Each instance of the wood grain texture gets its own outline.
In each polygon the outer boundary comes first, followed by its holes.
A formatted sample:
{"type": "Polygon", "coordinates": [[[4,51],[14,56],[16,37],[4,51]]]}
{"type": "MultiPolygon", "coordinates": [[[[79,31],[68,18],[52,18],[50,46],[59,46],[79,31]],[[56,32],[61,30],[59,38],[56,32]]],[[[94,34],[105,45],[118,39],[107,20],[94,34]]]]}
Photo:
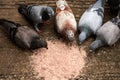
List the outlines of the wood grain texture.
{"type": "MultiPolygon", "coordinates": [[[[88,54],[88,63],[83,73],[83,75],[79,75],[79,76],[70,80],[120,80],[120,41],[117,42],[114,46],[101,48],[101,49],[91,53],[88,50],[88,45],[94,40],[90,38],[81,46],[85,46],[86,50],[88,54]]],[[[44,80],[41,78],[42,79],[37,79],[33,76],[35,75],[32,71],[31,67],[29,65],[29,56],[32,55],[32,52],[28,51],[23,51],[18,48],[7,38],[7,34],[1,29],[1,25],[0,28],[0,80],[44,80]]],[[[22,25],[26,25],[30,26],[30,24],[26,21],[22,15],[18,13],[17,8],[18,10],[18,4],[22,4],[20,3],[27,4],[44,5],[48,5],[54,8],[55,9],[57,0],[0,0],[0,18],[3,18],[11,20],[17,22],[21,23],[22,25]]],[[[72,9],[75,16],[77,20],[78,21],[80,17],[83,13],[89,6],[90,5],[96,1],[94,0],[67,0],[68,3],[72,9]]],[[[41,35],[44,39],[52,40],[56,40],[56,38],[58,38],[55,31],[54,32],[53,23],[50,27],[46,26],[43,28],[45,32],[41,35]]],[[[106,3],[105,8],[105,17],[104,22],[105,22],[115,16],[111,14],[109,8],[109,7],[106,3]]]]}

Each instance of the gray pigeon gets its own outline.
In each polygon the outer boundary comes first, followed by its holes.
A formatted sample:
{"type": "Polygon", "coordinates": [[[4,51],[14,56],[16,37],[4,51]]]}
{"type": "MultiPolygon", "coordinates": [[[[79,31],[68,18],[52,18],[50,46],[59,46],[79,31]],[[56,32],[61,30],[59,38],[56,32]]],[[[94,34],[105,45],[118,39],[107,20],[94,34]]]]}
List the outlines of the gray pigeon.
{"type": "Polygon", "coordinates": [[[30,21],[31,21],[36,31],[39,32],[39,27],[38,29],[39,24],[45,24],[43,23],[48,22],[49,19],[53,16],[54,16],[54,12],[52,8],[48,6],[44,6],[40,5],[36,6],[38,5],[27,5],[21,4],[19,8],[18,7],[18,11],[22,14],[30,21]]]}
{"type": "Polygon", "coordinates": [[[98,30],[96,33],[97,37],[95,41],[90,45],[90,50],[95,50],[100,47],[107,45],[111,46],[112,45],[117,41],[118,41],[118,40],[120,37],[120,16],[116,16],[118,17],[114,18],[107,22],[99,29],[98,30]]]}
{"type": "Polygon", "coordinates": [[[98,29],[98,27],[99,29],[102,24],[104,16],[104,8],[105,0],[97,0],[95,4],[90,6],[83,14],[80,19],[79,22],[78,27],[79,33],[80,31],[79,38],[79,44],[83,43],[87,38],[94,34],[95,34],[98,29]]]}
{"type": "Polygon", "coordinates": [[[15,43],[16,43],[16,46],[17,44],[20,48],[25,49],[32,49],[43,48],[41,47],[47,48],[47,42],[41,39],[37,32],[26,26],[23,26],[19,24],[15,23],[14,22],[3,19],[0,19],[0,25],[4,26],[5,31],[7,32],[11,40],[15,43]]]}

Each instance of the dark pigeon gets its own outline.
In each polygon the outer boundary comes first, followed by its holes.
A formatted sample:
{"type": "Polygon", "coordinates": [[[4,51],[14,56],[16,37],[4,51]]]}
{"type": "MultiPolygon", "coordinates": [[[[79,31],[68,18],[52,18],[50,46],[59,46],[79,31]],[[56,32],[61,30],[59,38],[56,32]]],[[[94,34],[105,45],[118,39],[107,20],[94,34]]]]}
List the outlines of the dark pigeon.
{"type": "Polygon", "coordinates": [[[120,37],[120,16],[116,16],[118,17],[114,18],[107,22],[99,29],[98,30],[96,34],[97,36],[96,40],[90,45],[90,50],[95,50],[99,48],[100,47],[107,45],[111,46],[112,45],[116,42],[117,42],[120,37]]]}
{"type": "Polygon", "coordinates": [[[78,27],[79,33],[80,31],[79,38],[79,44],[83,43],[87,38],[96,33],[96,32],[100,27],[102,24],[104,16],[104,8],[105,0],[97,0],[95,4],[92,5],[84,12],[79,21],[78,27]]]}
{"type": "Polygon", "coordinates": [[[117,14],[118,14],[118,12],[120,9],[120,0],[107,0],[107,2],[109,5],[112,13],[117,14]]]}
{"type": "Polygon", "coordinates": [[[37,32],[36,32],[30,28],[26,26],[23,26],[19,24],[15,23],[14,22],[3,19],[0,19],[0,25],[4,26],[5,31],[7,32],[11,40],[15,43],[16,43],[16,46],[17,44],[20,48],[25,49],[32,49],[43,48],[41,47],[47,48],[47,42],[41,39],[37,32]]]}
{"type": "Polygon", "coordinates": [[[40,6],[34,5],[27,5],[21,4],[19,8],[18,7],[18,11],[22,14],[31,22],[32,22],[33,25],[36,31],[39,32],[40,31],[38,27],[40,24],[44,24],[44,23],[49,21],[50,18],[54,16],[54,12],[52,8],[48,6],[44,6],[40,5],[42,6],[38,5],[40,6]]]}

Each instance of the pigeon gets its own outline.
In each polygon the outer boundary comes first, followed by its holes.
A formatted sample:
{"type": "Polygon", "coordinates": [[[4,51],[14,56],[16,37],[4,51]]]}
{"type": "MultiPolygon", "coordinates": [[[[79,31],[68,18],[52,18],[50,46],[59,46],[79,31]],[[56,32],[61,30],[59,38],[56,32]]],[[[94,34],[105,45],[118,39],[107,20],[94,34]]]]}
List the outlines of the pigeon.
{"type": "Polygon", "coordinates": [[[107,2],[109,5],[112,13],[118,14],[118,12],[120,9],[120,0],[107,0],[107,2]]]}
{"type": "Polygon", "coordinates": [[[34,27],[37,32],[41,32],[42,31],[38,29],[40,28],[38,28],[40,24],[45,24],[46,22],[46,25],[53,16],[54,16],[54,12],[52,8],[48,6],[40,5],[28,5],[20,4],[19,8],[18,9],[19,13],[20,13],[26,17],[26,19],[27,19],[32,23],[34,27]]]}
{"type": "Polygon", "coordinates": [[[112,45],[119,40],[120,36],[120,13],[118,16],[112,19],[107,22],[101,27],[100,26],[100,30],[99,28],[97,32],[96,31],[96,36],[97,36],[95,41],[89,46],[90,50],[94,50],[93,51],[99,48],[100,47],[107,45],[110,46],[112,45]]]}
{"type": "Polygon", "coordinates": [[[64,37],[71,42],[75,40],[75,34],[77,30],[77,23],[75,19],[74,15],[71,9],[65,0],[58,0],[56,3],[57,7],[56,8],[56,17],[55,15],[56,22],[56,26],[57,32],[63,36],[64,37]]]}
{"type": "Polygon", "coordinates": [[[4,30],[8,33],[8,35],[13,42],[19,47],[22,49],[29,50],[41,48],[47,48],[47,42],[41,39],[38,33],[30,28],[26,26],[23,26],[17,23],[15,23],[12,21],[11,21],[4,19],[0,19],[0,25],[4,26],[4,30]]]}
{"type": "Polygon", "coordinates": [[[95,4],[91,5],[83,14],[80,19],[78,25],[78,31],[80,32],[79,37],[79,44],[82,44],[86,39],[92,35],[95,35],[96,31],[99,29],[102,24],[104,16],[104,8],[105,0],[97,0],[95,4]]]}

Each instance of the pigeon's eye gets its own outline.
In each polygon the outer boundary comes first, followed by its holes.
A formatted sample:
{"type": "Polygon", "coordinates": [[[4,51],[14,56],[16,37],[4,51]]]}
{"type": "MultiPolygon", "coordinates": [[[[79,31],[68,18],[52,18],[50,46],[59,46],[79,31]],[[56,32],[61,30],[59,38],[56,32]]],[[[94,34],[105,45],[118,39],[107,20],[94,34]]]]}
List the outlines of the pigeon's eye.
{"type": "Polygon", "coordinates": [[[71,37],[74,37],[74,35],[75,34],[71,33],[71,37]]]}

